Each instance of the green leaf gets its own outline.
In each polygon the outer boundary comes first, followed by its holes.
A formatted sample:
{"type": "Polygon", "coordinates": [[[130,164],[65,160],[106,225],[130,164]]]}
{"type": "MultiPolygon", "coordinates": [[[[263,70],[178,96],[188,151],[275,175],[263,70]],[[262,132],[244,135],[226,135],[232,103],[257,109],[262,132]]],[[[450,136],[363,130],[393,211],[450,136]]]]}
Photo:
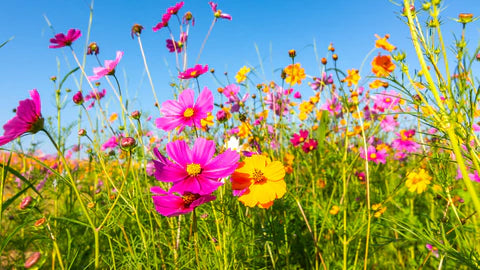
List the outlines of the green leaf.
{"type": "Polygon", "coordinates": [[[13,40],[14,37],[13,36],[6,41],[1,44],[0,47],[1,48],[5,45],[12,40],[13,40]]]}
{"type": "Polygon", "coordinates": [[[323,149],[327,131],[329,119],[329,112],[324,110],[323,110],[321,114],[320,124],[317,133],[318,143],[318,147],[320,153],[323,149]]]}
{"type": "Polygon", "coordinates": [[[59,85],[59,89],[61,89],[63,85],[63,84],[69,76],[75,72],[80,68],[78,67],[75,68],[65,75],[61,81],[60,81],[59,85]]]}

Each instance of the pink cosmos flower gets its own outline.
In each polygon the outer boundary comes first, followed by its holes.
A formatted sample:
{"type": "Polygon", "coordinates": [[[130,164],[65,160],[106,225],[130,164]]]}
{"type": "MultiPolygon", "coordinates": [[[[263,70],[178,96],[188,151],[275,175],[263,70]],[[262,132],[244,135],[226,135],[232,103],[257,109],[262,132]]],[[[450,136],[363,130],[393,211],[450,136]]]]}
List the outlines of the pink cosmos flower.
{"type": "Polygon", "coordinates": [[[370,145],[367,150],[367,154],[365,156],[365,151],[363,147],[361,147],[360,154],[361,157],[365,159],[367,156],[367,160],[375,162],[377,164],[381,163],[385,164],[386,160],[387,153],[385,149],[382,149],[377,151],[375,147],[370,145]]]}
{"type": "Polygon", "coordinates": [[[170,142],[166,145],[166,151],[171,161],[164,157],[156,150],[155,154],[159,159],[155,164],[155,175],[157,180],[165,182],[174,182],[169,192],[178,192],[181,194],[192,193],[202,195],[210,194],[223,184],[219,179],[230,176],[235,170],[240,156],[236,151],[229,149],[213,158],[216,150],[214,141],[198,138],[191,149],[185,141],[181,140],[170,142]]]}
{"type": "Polygon", "coordinates": [[[97,89],[93,89],[89,94],[85,96],[84,100],[87,101],[92,100],[92,101],[88,107],[87,108],[87,109],[91,109],[95,104],[95,101],[98,101],[102,99],[106,94],[106,89],[101,90],[103,91],[98,91],[97,89]]]}
{"type": "Polygon", "coordinates": [[[184,31],[180,36],[180,40],[178,42],[171,39],[167,39],[166,41],[166,45],[169,50],[169,52],[182,52],[184,45],[187,40],[187,35],[184,31]]]}
{"type": "Polygon", "coordinates": [[[308,130],[300,130],[298,134],[297,133],[293,134],[293,138],[290,139],[291,142],[295,147],[301,144],[307,140],[309,134],[308,130]]]}
{"type": "Polygon", "coordinates": [[[437,258],[439,258],[439,253],[438,248],[435,247],[428,243],[427,242],[426,247],[431,253],[432,251],[432,255],[433,255],[437,258]]]}
{"type": "Polygon", "coordinates": [[[183,72],[180,72],[178,78],[183,79],[187,79],[196,78],[205,73],[208,71],[208,65],[206,65],[203,67],[199,64],[198,64],[194,66],[196,67],[190,68],[188,69],[183,72]]]}
{"type": "Polygon", "coordinates": [[[325,103],[320,107],[320,111],[321,110],[329,111],[330,115],[334,116],[335,115],[340,115],[342,107],[340,102],[339,101],[336,96],[333,96],[332,99],[327,99],[325,103]]]}
{"type": "Polygon", "coordinates": [[[62,33],[56,34],[55,37],[50,39],[51,44],[52,43],[53,44],[48,47],[51,48],[61,48],[67,46],[69,46],[76,40],[81,36],[81,31],[77,29],[69,29],[66,36],[62,33]]]}
{"type": "Polygon", "coordinates": [[[312,89],[314,90],[318,90],[322,91],[323,90],[325,86],[333,84],[333,79],[331,74],[327,76],[325,72],[322,72],[322,77],[320,78],[315,77],[313,78],[314,82],[309,84],[312,89]]]}
{"type": "Polygon", "coordinates": [[[402,130],[398,133],[396,133],[396,134],[398,138],[392,141],[392,145],[391,143],[392,148],[398,151],[403,151],[409,153],[417,152],[418,148],[419,149],[420,145],[413,140],[413,136],[415,135],[415,131],[416,130],[413,129],[409,130],[402,130]]]}
{"type": "Polygon", "coordinates": [[[232,16],[228,14],[224,13],[223,14],[221,10],[218,9],[217,11],[217,4],[213,2],[209,2],[209,3],[211,7],[213,12],[214,12],[215,20],[219,18],[228,19],[228,20],[232,20],[232,16]]]}
{"type": "Polygon", "coordinates": [[[302,99],[300,98],[302,97],[300,92],[298,91],[294,94],[294,98],[298,99],[302,99]]]}
{"type": "Polygon", "coordinates": [[[383,91],[379,94],[378,94],[373,98],[374,100],[374,109],[381,111],[379,112],[384,112],[386,108],[387,109],[393,109],[400,101],[400,95],[391,89],[390,91],[383,91]]]}
{"type": "Polygon", "coordinates": [[[273,110],[274,111],[276,115],[287,115],[289,111],[289,107],[290,101],[288,96],[293,90],[294,89],[289,89],[285,90],[281,87],[277,85],[276,84],[275,88],[270,91],[264,99],[265,99],[265,104],[269,105],[269,109],[273,110]]]}
{"type": "Polygon", "coordinates": [[[172,15],[173,14],[167,13],[165,13],[162,17],[162,21],[157,24],[157,25],[152,28],[153,32],[156,32],[162,28],[168,26],[168,23],[172,15]]]}
{"type": "Polygon", "coordinates": [[[395,127],[399,126],[399,124],[395,119],[393,115],[386,115],[384,119],[381,121],[380,125],[383,131],[387,132],[394,131],[395,129],[395,127]]]}
{"type": "Polygon", "coordinates": [[[241,100],[239,96],[238,97],[238,93],[240,89],[239,85],[231,84],[224,88],[223,94],[228,98],[228,101],[224,103],[227,104],[232,104],[231,110],[230,110],[232,113],[240,111],[241,103],[243,103],[248,99],[249,95],[248,93],[245,94],[241,100]]]}
{"type": "Polygon", "coordinates": [[[201,120],[207,117],[208,113],[213,110],[213,94],[206,86],[200,94],[196,102],[194,104],[194,90],[190,89],[185,89],[179,96],[177,101],[173,100],[169,100],[163,103],[160,110],[164,117],[157,118],[155,122],[157,127],[166,131],[169,131],[175,128],[179,127],[179,133],[183,130],[185,126],[193,126],[197,128],[201,128],[201,120]]]}
{"type": "Polygon", "coordinates": [[[189,213],[193,211],[196,207],[202,204],[212,201],[216,199],[216,197],[212,195],[202,195],[194,193],[187,192],[183,193],[179,196],[172,194],[171,191],[167,192],[160,187],[156,186],[151,188],[151,192],[157,195],[152,196],[156,211],[162,215],[167,217],[171,217],[189,213]]]}
{"type": "Polygon", "coordinates": [[[118,146],[118,141],[120,140],[115,136],[111,136],[101,147],[101,151],[104,151],[108,149],[113,149],[118,146]]]}
{"type": "Polygon", "coordinates": [[[26,133],[30,133],[34,134],[43,129],[44,125],[44,119],[41,113],[41,103],[39,94],[36,89],[30,90],[30,95],[32,99],[26,99],[19,102],[19,105],[16,110],[16,115],[11,119],[3,126],[4,132],[3,136],[0,137],[0,146],[12,141],[17,138],[26,133]]]}
{"type": "Polygon", "coordinates": [[[182,7],[183,7],[184,3],[183,1],[180,2],[175,4],[174,6],[167,8],[167,13],[174,15],[176,15],[182,7]]]}
{"type": "Polygon", "coordinates": [[[121,51],[117,51],[115,60],[105,60],[104,62],[104,66],[102,67],[94,67],[93,71],[95,75],[91,76],[88,76],[88,80],[91,81],[95,81],[107,75],[114,75],[115,73],[115,69],[122,57],[124,53],[121,51]]]}

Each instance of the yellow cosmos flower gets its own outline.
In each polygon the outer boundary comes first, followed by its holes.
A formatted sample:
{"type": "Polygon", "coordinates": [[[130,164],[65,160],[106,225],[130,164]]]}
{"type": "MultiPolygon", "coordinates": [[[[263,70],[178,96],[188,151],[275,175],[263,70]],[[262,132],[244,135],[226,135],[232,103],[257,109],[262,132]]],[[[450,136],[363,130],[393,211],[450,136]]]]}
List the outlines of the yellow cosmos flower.
{"type": "Polygon", "coordinates": [[[380,38],[380,36],[376,34],[375,35],[375,36],[377,39],[375,43],[375,47],[377,48],[381,48],[385,50],[390,52],[396,49],[396,47],[388,42],[387,39],[391,36],[388,34],[386,35],[382,38],[380,38]]]}
{"type": "Polygon", "coordinates": [[[306,75],[304,70],[299,63],[296,64],[287,66],[284,70],[287,76],[285,80],[286,83],[293,85],[297,84],[300,85],[302,81],[302,80],[306,78],[306,75]]]}
{"type": "Polygon", "coordinates": [[[347,70],[348,76],[341,81],[347,83],[349,87],[353,85],[351,84],[357,85],[359,80],[361,79],[360,74],[359,76],[359,71],[356,69],[350,69],[352,70],[347,70]]]}
{"type": "Polygon", "coordinates": [[[118,114],[116,113],[112,113],[109,118],[109,122],[112,123],[116,120],[118,119],[118,114]]]}
{"type": "Polygon", "coordinates": [[[203,119],[201,119],[201,126],[203,131],[207,131],[208,127],[209,126],[213,126],[214,124],[214,117],[211,112],[208,112],[207,117],[203,119]]]}
{"type": "Polygon", "coordinates": [[[252,207],[258,206],[261,208],[268,208],[273,204],[274,200],[282,197],[286,192],[286,184],[284,180],[285,173],[285,169],[280,161],[272,161],[266,156],[257,154],[247,158],[242,162],[239,165],[231,177],[232,183],[232,189],[237,190],[245,190],[239,199],[245,206],[252,207]]]}
{"type": "Polygon", "coordinates": [[[381,77],[385,77],[389,76],[390,73],[393,72],[396,66],[394,65],[392,61],[391,56],[387,55],[380,55],[380,54],[374,58],[372,62],[372,71],[376,76],[381,77]]]}
{"type": "Polygon", "coordinates": [[[250,130],[251,128],[249,124],[245,122],[241,122],[243,123],[239,126],[238,136],[243,139],[248,137],[250,134],[250,130]]]}
{"type": "Polygon", "coordinates": [[[237,83],[241,83],[245,81],[247,77],[247,74],[252,70],[244,65],[237,73],[235,77],[237,83]]]}
{"type": "Polygon", "coordinates": [[[423,192],[427,189],[427,185],[431,183],[432,178],[424,169],[420,169],[418,173],[413,171],[407,174],[407,180],[405,184],[410,192],[416,192],[419,194],[423,192]]]}

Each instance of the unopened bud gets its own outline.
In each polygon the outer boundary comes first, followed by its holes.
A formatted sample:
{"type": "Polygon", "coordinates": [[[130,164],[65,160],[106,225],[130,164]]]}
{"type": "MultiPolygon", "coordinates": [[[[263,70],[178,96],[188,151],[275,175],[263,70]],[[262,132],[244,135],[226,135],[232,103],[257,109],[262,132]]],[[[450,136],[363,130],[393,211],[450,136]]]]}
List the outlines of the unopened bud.
{"type": "Polygon", "coordinates": [[[337,54],[333,54],[332,57],[333,60],[336,61],[338,60],[338,55],[337,54]]]}
{"type": "Polygon", "coordinates": [[[256,98],[256,94],[252,94],[251,98],[252,96],[252,99],[254,99],[256,98]]]}
{"type": "Polygon", "coordinates": [[[95,81],[95,86],[98,87],[102,84],[101,83],[97,81],[96,83],[95,81]]]}
{"type": "Polygon", "coordinates": [[[25,197],[22,201],[19,206],[21,210],[22,209],[23,210],[29,206],[33,200],[34,199],[30,196],[26,196],[28,197],[25,197]]]}
{"type": "Polygon", "coordinates": [[[80,129],[78,132],[78,136],[85,136],[87,133],[85,129],[80,129]]]}
{"type": "Polygon", "coordinates": [[[324,56],[321,60],[321,62],[324,66],[325,65],[327,64],[327,60],[324,56]]]}
{"type": "Polygon", "coordinates": [[[464,24],[469,23],[473,21],[473,14],[471,13],[460,13],[458,17],[458,20],[459,22],[464,24]]]}
{"type": "Polygon", "coordinates": [[[135,110],[135,111],[131,113],[131,116],[132,118],[137,120],[140,119],[141,115],[141,113],[137,110],[135,110]]]}
{"type": "Polygon", "coordinates": [[[210,71],[212,74],[215,73],[215,69],[211,68],[210,71]]]}
{"type": "Polygon", "coordinates": [[[217,87],[217,92],[221,94],[222,93],[224,92],[224,89],[220,87],[218,89],[217,87]]]}
{"type": "Polygon", "coordinates": [[[121,139],[120,145],[123,150],[128,151],[132,150],[137,144],[136,140],[132,137],[126,137],[121,139]]]}
{"type": "Polygon", "coordinates": [[[36,227],[39,227],[43,225],[45,223],[46,219],[47,218],[43,217],[39,219],[34,223],[35,228],[36,227]]]}
{"type": "Polygon", "coordinates": [[[57,77],[55,76],[51,76],[50,79],[51,81],[55,82],[57,79],[57,77]]]}
{"type": "Polygon", "coordinates": [[[281,74],[281,78],[284,79],[285,79],[287,74],[286,74],[285,70],[282,70],[281,74]]]}
{"type": "Polygon", "coordinates": [[[288,53],[291,58],[295,58],[296,56],[296,51],[293,49],[292,49],[288,51],[288,53]]]}
{"type": "Polygon", "coordinates": [[[28,269],[32,267],[39,261],[41,257],[41,253],[39,252],[35,252],[29,256],[25,262],[24,265],[25,268],[28,269]]]}
{"type": "Polygon", "coordinates": [[[83,104],[84,100],[84,99],[83,95],[81,91],[78,91],[73,97],[73,99],[72,97],[74,103],[78,105],[79,105],[83,104]]]}

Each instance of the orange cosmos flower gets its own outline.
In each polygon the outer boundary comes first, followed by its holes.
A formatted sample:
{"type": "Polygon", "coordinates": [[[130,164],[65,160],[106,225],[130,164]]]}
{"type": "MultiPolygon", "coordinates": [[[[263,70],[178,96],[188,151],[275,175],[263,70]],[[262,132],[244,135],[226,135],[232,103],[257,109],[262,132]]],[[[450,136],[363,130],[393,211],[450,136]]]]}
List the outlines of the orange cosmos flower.
{"type": "Polygon", "coordinates": [[[286,184],[284,180],[285,172],[284,167],[280,161],[272,161],[266,156],[257,154],[247,158],[242,162],[241,162],[231,177],[233,190],[244,191],[239,200],[245,205],[249,207],[259,206],[261,208],[268,208],[272,205],[274,200],[282,197],[286,192],[286,184]]]}
{"type": "Polygon", "coordinates": [[[376,34],[375,35],[375,36],[377,39],[375,43],[375,47],[377,48],[381,48],[385,50],[390,52],[396,49],[396,47],[388,42],[387,40],[390,36],[391,35],[387,34],[382,38],[380,38],[380,36],[376,34]]]}
{"type": "Polygon", "coordinates": [[[341,81],[343,82],[347,82],[349,87],[353,85],[351,84],[357,85],[359,80],[361,79],[360,74],[359,76],[359,71],[356,69],[350,69],[352,70],[347,70],[348,74],[348,76],[341,81]]]}
{"type": "Polygon", "coordinates": [[[287,75],[286,80],[285,78],[286,83],[293,85],[296,84],[300,85],[302,81],[302,80],[306,78],[306,75],[304,70],[299,63],[295,63],[297,64],[287,66],[284,70],[286,75],[287,75]]]}
{"type": "Polygon", "coordinates": [[[372,62],[372,71],[376,76],[381,77],[387,77],[395,68],[396,67],[393,63],[390,56],[388,55],[380,55],[380,54],[374,58],[372,62]]]}

